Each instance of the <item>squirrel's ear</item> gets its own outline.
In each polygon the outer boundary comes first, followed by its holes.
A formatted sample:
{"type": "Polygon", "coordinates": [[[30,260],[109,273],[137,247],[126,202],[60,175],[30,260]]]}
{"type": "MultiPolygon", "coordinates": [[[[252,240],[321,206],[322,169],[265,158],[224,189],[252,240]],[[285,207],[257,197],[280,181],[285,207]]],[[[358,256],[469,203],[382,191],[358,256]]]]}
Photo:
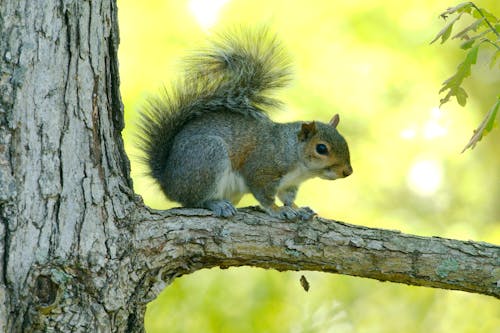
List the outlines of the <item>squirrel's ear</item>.
{"type": "Polygon", "coordinates": [[[301,130],[298,135],[300,141],[305,141],[312,137],[317,131],[315,122],[313,121],[314,122],[306,123],[302,123],[301,130]]]}
{"type": "Polygon", "coordinates": [[[340,120],[339,118],[339,114],[335,114],[330,121],[329,124],[330,125],[335,128],[336,128],[340,120]]]}

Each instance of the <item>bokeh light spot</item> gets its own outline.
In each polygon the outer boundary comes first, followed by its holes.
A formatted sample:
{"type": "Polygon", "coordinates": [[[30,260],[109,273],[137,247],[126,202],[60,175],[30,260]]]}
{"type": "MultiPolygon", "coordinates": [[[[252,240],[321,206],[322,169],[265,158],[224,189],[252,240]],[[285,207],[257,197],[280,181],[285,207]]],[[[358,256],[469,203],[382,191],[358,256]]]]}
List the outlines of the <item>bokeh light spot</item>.
{"type": "Polygon", "coordinates": [[[217,21],[219,12],[224,5],[230,1],[228,0],[191,0],[188,5],[190,10],[193,14],[200,25],[203,29],[208,29],[212,27],[217,21]]]}
{"type": "Polygon", "coordinates": [[[417,194],[424,196],[429,196],[435,194],[440,187],[442,183],[443,176],[443,172],[441,164],[435,160],[427,159],[425,160],[420,160],[414,163],[410,169],[407,178],[408,184],[411,190],[417,194]]]}

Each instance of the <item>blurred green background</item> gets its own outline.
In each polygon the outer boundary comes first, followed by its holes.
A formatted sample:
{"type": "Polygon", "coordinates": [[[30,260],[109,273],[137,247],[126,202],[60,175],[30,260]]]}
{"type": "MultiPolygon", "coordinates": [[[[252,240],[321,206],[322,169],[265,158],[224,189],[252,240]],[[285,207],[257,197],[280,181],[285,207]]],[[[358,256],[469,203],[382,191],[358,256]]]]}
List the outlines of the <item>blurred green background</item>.
{"type": "MultiPolygon", "coordinates": [[[[133,145],[137,111],[147,98],[178,77],[180,60],[187,52],[203,44],[209,31],[238,26],[269,25],[282,39],[294,61],[295,79],[289,88],[279,92],[288,109],[273,115],[275,121],[314,120],[328,121],[335,112],[342,116],[339,128],[350,144],[354,173],[351,177],[334,182],[310,180],[299,191],[298,204],[310,206],[322,216],[365,226],[394,229],[413,234],[500,243],[500,129],[496,129],[473,150],[460,154],[472,133],[494,102],[500,86],[500,70],[490,71],[485,57],[481,55],[466,86],[471,96],[465,109],[452,102],[438,109],[440,83],[452,75],[464,55],[456,41],[442,46],[429,43],[445,23],[437,16],[448,7],[458,4],[452,0],[308,1],[214,0],[210,1],[118,0],[121,40],[120,49],[121,91],[125,106],[126,125],[124,136],[131,163],[135,189],[152,208],[166,209],[176,205],[166,201],[150,179],[144,178],[133,145]]],[[[492,297],[388,283],[359,278],[313,272],[278,272],[252,268],[206,269],[178,279],[147,307],[146,332],[472,332],[500,332],[500,303],[492,297]],[[300,274],[305,274],[312,286],[307,294],[299,284],[300,274]]],[[[475,3],[500,16],[500,0],[483,0],[475,3]]],[[[248,195],[240,205],[256,205],[254,199],[248,195]]]]}

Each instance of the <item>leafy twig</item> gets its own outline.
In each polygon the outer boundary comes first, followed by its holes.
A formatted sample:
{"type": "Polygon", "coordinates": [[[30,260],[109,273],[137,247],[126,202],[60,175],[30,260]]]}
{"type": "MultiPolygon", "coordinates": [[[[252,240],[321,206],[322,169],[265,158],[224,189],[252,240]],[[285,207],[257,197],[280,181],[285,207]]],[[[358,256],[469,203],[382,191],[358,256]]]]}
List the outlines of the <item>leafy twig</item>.
{"type": "MultiPolygon", "coordinates": [[[[498,18],[484,9],[478,7],[472,2],[464,2],[454,7],[450,7],[439,16],[446,20],[448,16],[456,14],[456,17],[452,20],[442,29],[438,33],[431,43],[441,39],[441,44],[447,41],[451,36],[454,24],[466,14],[476,18],[474,22],[453,36],[452,39],[461,39],[466,40],[459,45],[463,50],[468,50],[464,60],[457,66],[457,70],[455,74],[443,82],[442,87],[439,92],[442,93],[447,91],[445,97],[440,100],[440,105],[447,103],[451,97],[455,97],[461,106],[465,106],[467,102],[468,94],[462,86],[463,80],[471,75],[471,69],[472,65],[476,64],[478,53],[481,45],[488,44],[494,47],[497,50],[492,54],[490,62],[490,68],[494,67],[498,58],[500,57],[500,22],[498,18]],[[488,38],[488,35],[496,37],[496,41],[488,38]],[[470,36],[473,31],[476,35],[470,36]]],[[[474,148],[475,144],[491,131],[494,126],[496,117],[500,106],[500,96],[497,101],[490,110],[474,133],[467,145],[465,146],[464,151],[469,148],[474,148]]]]}
{"type": "Polygon", "coordinates": [[[473,2],[470,2],[471,6],[475,8],[478,13],[483,17],[486,23],[492,31],[496,34],[497,38],[499,38],[500,40],[500,32],[497,31],[489,21],[484,14],[482,9],[478,8],[473,2]]]}

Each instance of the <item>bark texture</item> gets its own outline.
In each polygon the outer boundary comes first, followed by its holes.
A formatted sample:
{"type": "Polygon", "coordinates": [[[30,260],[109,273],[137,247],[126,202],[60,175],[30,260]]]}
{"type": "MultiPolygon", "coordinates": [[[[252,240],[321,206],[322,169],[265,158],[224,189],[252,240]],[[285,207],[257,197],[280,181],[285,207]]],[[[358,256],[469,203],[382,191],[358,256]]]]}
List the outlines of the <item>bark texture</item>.
{"type": "Polygon", "coordinates": [[[123,113],[119,90],[117,53],[118,41],[117,8],[114,0],[88,1],[76,0],[2,0],[0,14],[0,332],[140,332],[144,330],[143,319],[146,304],[176,277],[207,267],[249,265],[280,270],[318,270],[432,287],[462,290],[500,297],[500,248],[490,244],[411,236],[392,231],[370,229],[321,219],[296,223],[277,221],[258,211],[246,209],[230,220],[216,219],[204,210],[178,210],[155,212],[145,208],[133,192],[128,163],[120,133],[123,127],[123,113]]]}
{"type": "Polygon", "coordinates": [[[0,257],[0,331],[14,332],[56,329],[61,332],[84,331],[108,331],[115,326],[124,329],[122,317],[134,324],[128,308],[134,309],[134,300],[118,300],[112,295],[120,289],[115,287],[118,270],[109,268],[119,266],[121,262],[111,241],[120,236],[116,222],[125,217],[131,197],[128,160],[124,152],[120,133],[123,127],[123,112],[120,98],[117,60],[118,32],[116,4],[114,0],[91,1],[61,0],[34,1],[28,0],[2,0],[0,8],[0,125],[0,257]],[[103,294],[112,301],[101,299],[103,294]]]}
{"type": "MultiPolygon", "coordinates": [[[[151,271],[157,270],[160,284],[164,282],[168,284],[172,278],[204,268],[219,266],[223,267],[248,265],[279,270],[310,270],[343,274],[413,285],[447,289],[453,289],[489,295],[500,298],[500,247],[482,242],[463,241],[433,237],[423,237],[405,234],[397,231],[369,228],[318,218],[308,221],[292,222],[273,219],[263,213],[247,208],[230,220],[223,220],[211,217],[205,210],[176,209],[172,211],[147,213],[143,210],[137,211],[140,215],[131,219],[142,222],[132,225],[131,249],[134,255],[149,258],[146,263],[151,271]]],[[[141,259],[136,259],[136,267],[141,265],[141,259]]]]}

